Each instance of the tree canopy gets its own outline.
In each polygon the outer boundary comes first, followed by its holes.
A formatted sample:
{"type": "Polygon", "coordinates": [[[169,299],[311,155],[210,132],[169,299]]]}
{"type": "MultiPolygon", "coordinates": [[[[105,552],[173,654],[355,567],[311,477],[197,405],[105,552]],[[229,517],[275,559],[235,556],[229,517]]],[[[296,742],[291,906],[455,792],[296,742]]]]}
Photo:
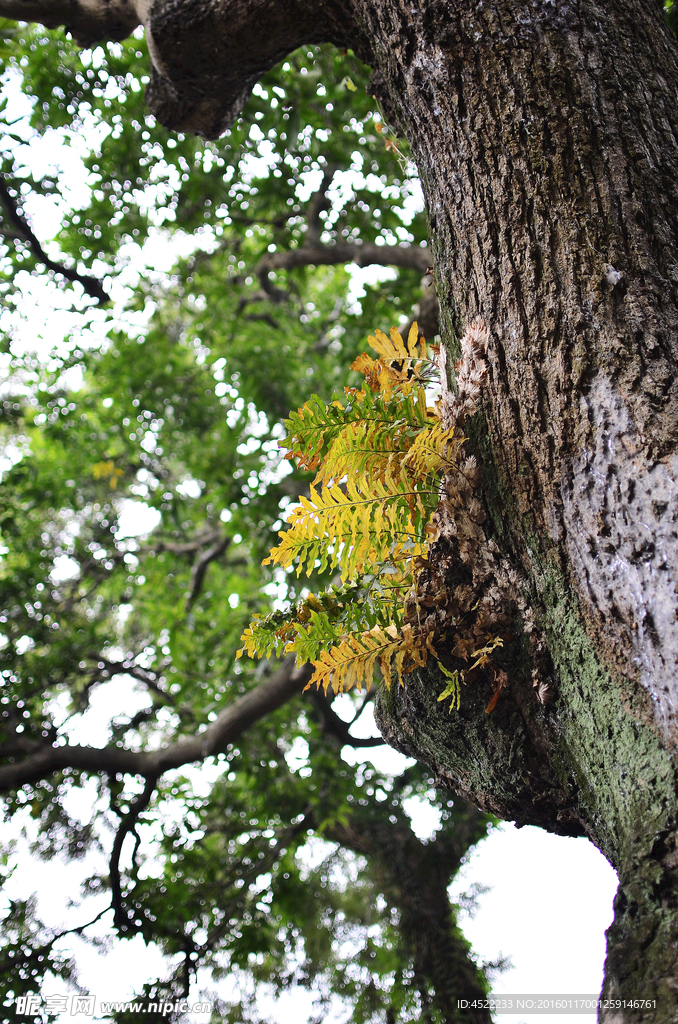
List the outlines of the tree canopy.
{"type": "MultiPolygon", "coordinates": [[[[415,173],[405,145],[388,126],[371,93],[368,70],[349,52],[307,46],[261,80],[236,126],[216,143],[168,133],[146,112],[143,95],[148,65],[142,35],[77,53],[62,32],[2,23],[5,110],[19,112],[3,129],[1,199],[4,453],[0,578],[2,702],[0,778],[8,815],[33,822],[35,855],[83,861],[82,919],[75,929],[86,939],[111,926],[121,940],[140,934],[168,956],[168,976],[150,980],[145,994],[169,999],[186,995],[200,968],[282,988],[301,984],[320,994],[319,1021],[333,996],[341,999],[353,1021],[457,1020],[453,995],[488,991],[487,972],[472,959],[446,890],[469,847],[486,833],[490,818],[432,785],[429,771],[416,763],[396,778],[361,761],[360,750],[384,742],[360,722],[371,713],[371,694],[301,693],[310,673],[292,662],[260,663],[234,657],[250,618],[295,600],[314,584],[262,563],[293,500],[310,478],[281,459],[282,419],[314,393],[324,398],[359,379],[349,368],[372,330],[417,319],[430,339],[437,332],[437,305],[426,273],[430,259],[415,173]],[[423,843],[412,831],[404,803],[413,795],[434,803],[442,819],[436,838],[423,843]],[[78,187],[59,166],[59,145],[81,154],[84,171],[78,187]],[[357,288],[347,265],[389,267],[379,283],[357,288]],[[105,742],[87,737],[93,703],[109,716],[105,742]],[[53,240],[40,227],[57,210],[61,223],[53,240]]],[[[46,976],[76,979],[62,936],[41,922],[32,901],[14,901],[5,915],[1,981],[4,1005],[41,989],[46,976]]],[[[245,999],[215,1003],[214,1020],[258,1021],[257,1005],[245,999]]]]}

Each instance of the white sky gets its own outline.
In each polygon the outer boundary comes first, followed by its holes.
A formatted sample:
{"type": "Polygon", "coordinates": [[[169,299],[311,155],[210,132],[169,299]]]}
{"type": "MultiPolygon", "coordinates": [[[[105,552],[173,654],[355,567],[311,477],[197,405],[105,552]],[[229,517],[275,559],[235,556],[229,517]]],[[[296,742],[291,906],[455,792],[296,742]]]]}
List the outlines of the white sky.
{"type": "MultiPolygon", "coordinates": [[[[555,837],[535,828],[518,829],[505,824],[472,852],[452,888],[455,897],[478,882],[490,889],[479,897],[476,917],[462,916],[464,931],[482,961],[510,955],[513,967],[495,979],[494,993],[557,993],[598,994],[603,979],[604,933],[611,920],[616,877],[609,865],[588,841],[555,837]]],[[[104,999],[127,999],[146,981],[167,972],[157,948],[144,946],[141,939],[115,943],[106,956],[72,936],[62,943],[77,955],[82,987],[104,999]]],[[[60,859],[42,863],[28,857],[22,842],[20,863],[6,891],[10,897],[26,896],[38,887],[40,912],[49,924],[75,919],[67,905],[70,898],[76,899],[86,866],[83,862],[66,865],[60,859]]],[[[63,295],[64,311],[56,314],[45,299],[43,282],[26,274],[27,304],[34,309],[22,344],[49,348],[56,333],[61,337],[77,324],[77,314],[71,313],[72,294],[63,295]]],[[[84,201],[87,185],[76,145],[65,146],[55,132],[31,150],[36,170],[56,163],[69,180],[68,200],[77,204],[79,195],[84,201]]],[[[277,1003],[265,1005],[276,1024],[302,1024],[312,1013],[310,997],[296,990],[277,1003]]],[[[86,721],[74,722],[73,740],[80,736],[96,743],[105,741],[104,720],[111,709],[103,687],[86,721]]],[[[132,286],[143,264],[162,270],[170,247],[158,236],[143,254],[130,250],[130,274],[115,287],[132,286]]],[[[408,761],[388,747],[371,751],[357,751],[360,760],[372,761],[380,770],[399,772],[408,761]]],[[[35,227],[46,240],[58,227],[58,210],[36,198],[35,227]]],[[[408,806],[416,832],[424,838],[435,829],[436,817],[432,810],[413,800],[408,806]]],[[[363,282],[388,277],[390,271],[370,269],[356,273],[351,298],[359,300],[363,282]]],[[[128,510],[129,533],[139,532],[143,511],[141,504],[128,510]]],[[[544,1015],[529,1015],[529,1024],[551,1024],[554,1018],[544,1015]]],[[[15,90],[8,114],[14,118],[22,111],[15,90]]],[[[558,1017],[558,1022],[593,1020],[592,1016],[558,1017]]],[[[128,709],[143,699],[130,687],[128,709]]],[[[98,342],[97,317],[95,313],[90,343],[98,342]]],[[[64,1015],[61,1019],[75,1023],[92,1018],[64,1015]]],[[[64,991],[56,981],[44,994],[64,991]]],[[[344,1020],[339,1004],[335,1020],[344,1020]]],[[[519,1016],[503,1018],[518,1024],[519,1016]]],[[[346,750],[347,760],[356,755],[346,750]]]]}

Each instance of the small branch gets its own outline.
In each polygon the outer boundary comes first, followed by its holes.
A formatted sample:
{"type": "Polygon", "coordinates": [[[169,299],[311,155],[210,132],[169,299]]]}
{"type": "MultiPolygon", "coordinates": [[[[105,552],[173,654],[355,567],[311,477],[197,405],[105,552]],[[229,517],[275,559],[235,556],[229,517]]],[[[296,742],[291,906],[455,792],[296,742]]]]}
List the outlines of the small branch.
{"type": "Polygon", "coordinates": [[[98,922],[108,911],[108,907],[98,913],[94,918],[82,925],[63,930],[55,935],[54,942],[69,934],[81,935],[85,930],[98,922]]]}
{"type": "Polygon", "coordinates": [[[351,722],[347,722],[340,718],[332,709],[331,702],[322,690],[310,691],[310,698],[318,713],[322,731],[340,741],[341,745],[348,745],[358,748],[372,747],[385,744],[383,737],[357,738],[350,734],[350,726],[355,722],[366,706],[367,698],[363,703],[358,712],[351,722]]]}
{"type": "Polygon", "coordinates": [[[315,826],[314,817],[312,808],[307,807],[304,812],[304,816],[301,821],[284,829],[274,846],[267,852],[264,858],[257,860],[249,870],[243,872],[240,878],[243,884],[239,896],[223,908],[222,919],[221,923],[215,926],[209,931],[206,942],[199,948],[199,952],[203,954],[214,948],[218,939],[230,928],[229,920],[237,909],[243,906],[246,901],[251,884],[260,875],[271,870],[276,862],[292,840],[298,835],[315,826]]]}
{"type": "Polygon", "coordinates": [[[216,543],[198,557],[192,566],[188,591],[185,602],[185,611],[189,611],[200,593],[208,566],[213,561],[219,558],[227,549],[232,539],[228,536],[220,536],[216,543]]]}
{"type": "Polygon", "coordinates": [[[144,708],[137,712],[132,718],[125,722],[118,722],[112,725],[111,730],[114,738],[120,738],[128,732],[137,729],[142,723],[155,716],[158,709],[155,705],[149,708],[144,708]]]}
{"type": "Polygon", "coordinates": [[[275,321],[271,315],[267,314],[249,314],[244,316],[243,320],[250,322],[262,322],[267,324],[271,329],[278,330],[280,329],[280,325],[275,321]]]}
{"type": "MultiPolygon", "coordinates": [[[[32,963],[39,964],[51,951],[55,943],[67,935],[81,935],[88,928],[97,922],[111,909],[107,906],[92,919],[84,924],[70,928],[54,933],[48,941],[39,946],[33,948],[23,960],[23,964],[32,963]]],[[[16,977],[19,966],[16,956],[0,961],[0,975],[16,977]]]]}
{"type": "MultiPolygon", "coordinates": [[[[288,292],[282,290],[274,287],[267,277],[264,283],[262,281],[262,287],[256,291],[240,298],[238,304],[236,312],[237,316],[241,315],[247,306],[260,302],[274,302],[277,304],[289,300],[290,296],[288,292]]],[[[274,325],[278,330],[278,324],[274,325]]]]}
{"type": "Polygon", "coordinates": [[[432,342],[434,337],[440,333],[439,320],[439,302],[433,284],[432,276],[427,273],[424,277],[422,283],[422,297],[414,308],[413,314],[406,326],[399,331],[405,340],[409,335],[411,327],[416,322],[418,326],[419,335],[432,342]]]}
{"type": "Polygon", "coordinates": [[[150,803],[158,781],[156,776],[148,776],[143,791],[133,800],[127,813],[122,819],[114,840],[110,860],[111,904],[114,914],[114,926],[124,931],[129,927],[129,917],[124,906],[121,883],[119,864],[123,844],[127,835],[134,830],[138,817],[150,803]]]}
{"type": "MultiPolygon", "coordinates": [[[[180,543],[162,540],[158,540],[140,548],[139,551],[143,553],[149,552],[160,553],[166,551],[175,554],[191,554],[209,544],[213,543],[222,537],[222,531],[218,528],[216,529],[209,529],[197,534],[192,541],[180,543]]],[[[132,552],[136,554],[139,552],[132,552]]]]}
{"type": "Polygon", "coordinates": [[[323,332],[313,346],[313,350],[317,352],[324,352],[332,342],[332,338],[330,333],[331,327],[339,318],[344,308],[344,302],[343,297],[339,297],[335,303],[334,307],[330,314],[326,317],[323,332]]]}
{"type": "Polygon", "coordinates": [[[99,280],[92,276],[82,274],[50,259],[24,217],[18,211],[17,206],[1,177],[0,179],[0,198],[7,212],[8,217],[21,237],[27,242],[36,258],[45,265],[47,269],[54,271],[72,282],[79,282],[87,294],[98,301],[99,306],[110,301],[110,297],[99,280]]]}
{"type": "Polygon", "coordinates": [[[322,232],[323,224],[319,214],[330,209],[332,205],[326,194],[329,188],[336,170],[336,166],[328,166],[325,170],[320,188],[312,194],[307,207],[307,228],[305,245],[310,244],[316,246],[320,244],[320,236],[322,232]]]}
{"type": "Polygon", "coordinates": [[[113,676],[119,674],[127,674],[143,684],[150,690],[158,695],[165,703],[172,704],[173,700],[172,696],[158,684],[157,679],[158,674],[129,662],[113,662],[100,655],[92,655],[93,660],[103,661],[105,675],[102,675],[103,680],[107,681],[113,676]]]}

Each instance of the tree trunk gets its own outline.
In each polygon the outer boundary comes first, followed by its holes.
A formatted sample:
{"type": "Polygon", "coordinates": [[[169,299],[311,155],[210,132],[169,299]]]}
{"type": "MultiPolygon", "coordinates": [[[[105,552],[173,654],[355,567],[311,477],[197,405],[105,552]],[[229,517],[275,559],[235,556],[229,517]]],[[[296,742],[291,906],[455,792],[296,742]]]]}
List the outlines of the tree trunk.
{"type": "Polygon", "coordinates": [[[437,698],[445,683],[430,670],[380,701],[379,721],[390,742],[429,764],[440,781],[502,817],[569,835],[588,835],[617,869],[621,882],[608,942],[604,996],[612,1000],[657,999],[657,1009],[603,1009],[603,1020],[675,1020],[678,1009],[676,786],[678,627],[676,609],[678,503],[675,490],[678,395],[675,378],[678,349],[678,167],[677,50],[652,3],[510,3],[474,5],[430,1],[418,8],[383,2],[361,5],[362,30],[372,41],[382,101],[401,124],[414,150],[427,199],[445,339],[452,346],[461,326],[480,313],[491,329],[490,376],[484,423],[473,431],[492,536],[503,554],[505,610],[523,619],[501,663],[510,678],[494,713],[485,713],[493,685],[477,681],[463,688],[461,712],[441,713],[437,698]]]}
{"type": "Polygon", "coordinates": [[[413,981],[421,996],[421,1019],[424,1024],[439,1020],[443,1024],[490,1024],[492,1018],[488,1010],[467,1010],[459,1006],[462,999],[479,1006],[487,1000],[486,981],[470,955],[470,948],[456,923],[455,914],[448,897],[448,888],[470,846],[483,838],[487,828],[487,819],[462,801],[456,801],[452,812],[453,824],[446,827],[427,843],[416,837],[406,821],[375,817],[373,813],[355,813],[345,822],[335,822],[324,832],[327,838],[366,857],[379,887],[398,918],[398,931],[403,941],[405,957],[411,957],[414,975],[413,981]]]}
{"type": "MultiPolygon", "coordinates": [[[[380,724],[390,742],[430,765],[439,781],[502,817],[564,834],[589,836],[619,871],[620,887],[608,943],[604,996],[614,1000],[658,1000],[653,1010],[623,1006],[601,1012],[604,1021],[674,1021],[678,1012],[677,800],[678,682],[676,442],[678,403],[675,375],[678,350],[678,50],[653,0],[486,0],[479,4],[450,0],[243,0],[123,2],[109,32],[140,19],[147,27],[155,69],[148,101],[166,125],[216,135],[236,117],[253,81],[292,47],[317,40],[352,47],[375,68],[374,86],[388,119],[408,137],[422,178],[429,217],[444,340],[453,352],[460,327],[479,314],[490,327],[489,374],[482,425],[475,421],[471,439],[482,468],[487,537],[497,545],[497,571],[484,597],[515,621],[500,663],[510,679],[491,715],[485,712],[493,685],[481,676],[463,688],[461,711],[448,714],[436,700],[444,682],[429,670],[379,701],[380,724]]],[[[83,18],[83,38],[107,22],[107,4],[68,2],[69,25],[83,18]]],[[[42,0],[33,0],[24,16],[53,20],[60,15],[42,0]]],[[[441,538],[439,553],[454,587],[450,538],[441,538]]],[[[0,0],[0,11],[20,18],[26,0],[0,0]]]]}

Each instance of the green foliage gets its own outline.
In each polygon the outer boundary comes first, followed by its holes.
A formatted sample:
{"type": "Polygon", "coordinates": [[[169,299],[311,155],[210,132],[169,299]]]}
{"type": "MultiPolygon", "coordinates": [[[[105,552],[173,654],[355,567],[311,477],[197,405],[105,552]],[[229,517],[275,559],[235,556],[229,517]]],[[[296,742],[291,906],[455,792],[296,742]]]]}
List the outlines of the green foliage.
{"type": "Polygon", "coordinates": [[[662,9],[666,22],[674,36],[678,36],[678,8],[676,7],[675,0],[660,0],[660,6],[662,9]]]}

